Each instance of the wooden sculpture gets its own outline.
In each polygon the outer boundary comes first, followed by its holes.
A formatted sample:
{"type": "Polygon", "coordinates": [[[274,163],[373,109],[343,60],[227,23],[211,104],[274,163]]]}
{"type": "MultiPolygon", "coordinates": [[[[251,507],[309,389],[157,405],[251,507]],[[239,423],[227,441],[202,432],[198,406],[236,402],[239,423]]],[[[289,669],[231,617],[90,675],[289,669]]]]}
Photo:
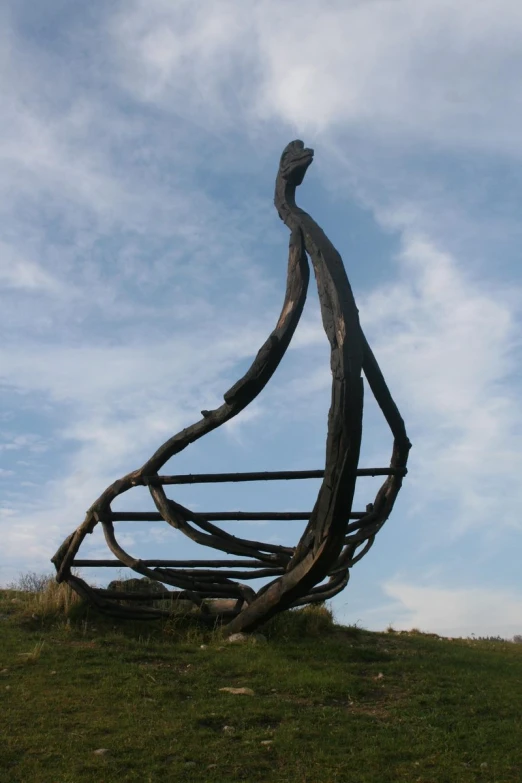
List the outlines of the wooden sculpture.
{"type": "Polygon", "coordinates": [[[202,411],[202,418],[164,443],[142,467],[110,485],[88,510],[84,522],[65,540],[53,558],[59,582],[64,581],[103,612],[125,617],[155,618],[170,614],[170,610],[158,607],[165,601],[187,600],[199,608],[201,619],[215,618],[215,606],[230,632],[249,631],[285,609],[328,599],[340,592],[348,582],[351,567],[367,553],[391,511],[405,475],[410,444],[404,424],[362,330],[355,301],[341,257],[314,219],[295,204],[295,192],[313,159],[313,151],[298,140],[290,143],[282,154],[275,188],[275,205],[281,218],[291,231],[286,294],[279,320],[245,375],[224,394],[224,403],[213,411],[202,411]],[[302,312],[309,282],[308,254],[312,262],[318,288],[323,325],[331,348],[332,400],[328,418],[325,470],[168,476],[158,474],[166,462],[190,444],[230,420],[254,400],[272,376],[287,349],[302,312]],[[214,512],[194,513],[166,495],[168,485],[289,479],[323,478],[312,512],[214,512]],[[221,560],[142,560],[126,552],[118,542],[113,523],[128,520],[163,520],[198,543],[235,557],[221,560]],[[394,436],[390,467],[358,469],[363,417],[363,374],[394,436]],[[227,520],[304,519],[308,523],[296,547],[280,546],[233,536],[214,523],[227,520]],[[93,588],[71,571],[71,567],[122,565],[155,582],[175,588],[151,594],[93,588]],[[115,498],[137,486],[148,486],[157,512],[113,512],[110,507],[115,498]],[[107,544],[116,560],[79,560],[75,558],[85,536],[101,523],[107,544]],[[386,476],[373,502],[362,512],[353,512],[352,505],[357,476],[386,476]],[[262,578],[267,580],[257,592],[244,581],[262,578]]]}

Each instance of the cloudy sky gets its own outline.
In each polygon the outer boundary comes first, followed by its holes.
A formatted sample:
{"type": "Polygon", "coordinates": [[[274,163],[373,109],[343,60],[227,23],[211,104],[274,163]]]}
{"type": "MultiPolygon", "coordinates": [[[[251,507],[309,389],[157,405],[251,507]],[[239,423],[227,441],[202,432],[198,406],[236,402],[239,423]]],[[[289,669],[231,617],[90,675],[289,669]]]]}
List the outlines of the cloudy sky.
{"type": "MultiPolygon", "coordinates": [[[[344,258],[365,329],[407,425],[413,445],[408,476],[393,513],[367,557],[354,567],[349,587],[332,603],[339,620],[373,629],[417,627],[450,635],[522,633],[521,539],[522,471],[521,353],[522,115],[522,5],[514,0],[234,0],[95,0],[87,5],[54,0],[6,0],[0,12],[0,190],[0,394],[0,584],[26,571],[51,572],[50,556],[109,482],[142,465],[164,440],[211,409],[246,368],[276,322],[284,293],[289,233],[272,207],[273,185],[282,148],[299,137],[317,152],[297,200],[323,227],[344,258]]],[[[265,391],[241,416],[174,458],[164,473],[321,468],[323,463],[330,390],[329,352],[313,285],[290,351],[265,391]]],[[[182,487],[170,495],[197,510],[307,510],[313,506],[318,481],[190,488],[182,487]]],[[[184,557],[196,549],[167,526],[123,523],[121,541],[140,557],[184,557]]],[[[369,400],[361,465],[386,465],[391,449],[389,434],[369,400]]],[[[302,522],[243,524],[243,534],[291,544],[299,539],[302,522]]],[[[82,556],[109,556],[98,528],[81,549],[82,556]]],[[[375,494],[374,479],[360,479],[357,498],[362,508],[375,494]]],[[[137,489],[120,507],[143,509],[151,501],[137,489]]],[[[102,583],[115,575],[107,570],[85,575],[102,583]]]]}

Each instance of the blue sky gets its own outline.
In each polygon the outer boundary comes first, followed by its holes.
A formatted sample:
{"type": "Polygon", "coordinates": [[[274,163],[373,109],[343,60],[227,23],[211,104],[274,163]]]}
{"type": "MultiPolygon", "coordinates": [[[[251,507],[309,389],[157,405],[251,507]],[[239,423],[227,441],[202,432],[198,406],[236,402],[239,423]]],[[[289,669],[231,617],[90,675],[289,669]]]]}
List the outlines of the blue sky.
{"type": "MultiPolygon", "coordinates": [[[[509,637],[522,631],[521,543],[521,303],[522,103],[522,6],[512,0],[448,1],[228,0],[141,0],[83,5],[47,0],[37,3],[5,2],[0,10],[2,122],[0,126],[0,318],[3,336],[0,345],[0,584],[28,570],[51,572],[50,557],[108,483],[142,464],[164,440],[214,406],[246,368],[276,322],[284,292],[289,233],[271,205],[279,155],[288,141],[301,137],[317,154],[297,199],[323,227],[343,257],[360,310],[361,321],[405,419],[413,445],[408,476],[393,513],[367,557],[354,567],[348,588],[332,602],[338,619],[376,629],[417,627],[450,635],[497,634],[509,637]]],[[[170,461],[169,472],[319,468],[323,465],[330,383],[328,344],[321,326],[314,286],[289,352],[264,393],[241,415],[170,461]]],[[[318,482],[182,488],[171,496],[196,509],[310,509],[318,482]]],[[[166,526],[127,523],[121,541],[141,558],[190,555],[196,547],[166,526]]],[[[389,435],[372,403],[368,400],[361,465],[387,464],[391,447],[389,435]]],[[[296,543],[301,522],[244,524],[246,536],[296,543]]],[[[82,547],[82,556],[108,556],[99,530],[82,547]]],[[[366,478],[357,490],[360,507],[372,498],[376,483],[366,478]]],[[[139,509],[151,502],[137,489],[125,506],[139,509]]],[[[100,580],[114,576],[108,571],[86,576],[100,580]]]]}

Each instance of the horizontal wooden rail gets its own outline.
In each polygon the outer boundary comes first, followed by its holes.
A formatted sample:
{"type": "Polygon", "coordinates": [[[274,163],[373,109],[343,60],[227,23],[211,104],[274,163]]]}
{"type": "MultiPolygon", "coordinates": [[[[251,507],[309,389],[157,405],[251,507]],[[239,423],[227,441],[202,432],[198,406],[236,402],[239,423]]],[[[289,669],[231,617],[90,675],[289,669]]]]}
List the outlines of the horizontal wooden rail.
{"type": "MultiPolygon", "coordinates": [[[[282,480],[305,479],[323,479],[325,470],[303,470],[301,471],[280,471],[225,473],[172,475],[164,475],[143,477],[143,483],[154,485],[175,485],[205,483],[240,482],[282,480]]],[[[406,475],[407,469],[382,468],[363,468],[357,470],[357,476],[371,476],[406,475]]]]}
{"type": "MultiPolygon", "coordinates": [[[[225,560],[221,561],[205,560],[139,560],[140,565],[148,567],[166,567],[193,568],[229,568],[233,567],[250,568],[263,568],[272,567],[269,563],[262,561],[240,560],[225,560]]],[[[79,559],[73,561],[72,567],[124,567],[121,561],[117,559],[95,560],[79,559]]],[[[278,564],[274,563],[273,568],[279,568],[278,564]]]]}
{"type": "MultiPolygon", "coordinates": [[[[190,521],[197,521],[198,517],[208,521],[258,521],[281,520],[301,520],[306,521],[310,519],[311,512],[247,512],[234,511],[230,512],[193,512],[186,518],[190,521]]],[[[99,519],[103,522],[104,520],[113,522],[120,521],[133,521],[137,522],[148,521],[163,521],[163,518],[159,512],[115,512],[100,514],[99,519]]],[[[353,512],[347,516],[350,519],[359,520],[366,516],[366,512],[353,512]]]]}

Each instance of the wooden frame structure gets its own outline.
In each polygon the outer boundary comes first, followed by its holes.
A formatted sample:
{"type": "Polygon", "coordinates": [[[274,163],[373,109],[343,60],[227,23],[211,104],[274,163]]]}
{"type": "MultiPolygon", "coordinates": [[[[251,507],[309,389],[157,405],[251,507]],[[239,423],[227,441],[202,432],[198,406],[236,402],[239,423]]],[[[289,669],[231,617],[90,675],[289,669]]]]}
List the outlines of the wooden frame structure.
{"type": "Polygon", "coordinates": [[[142,604],[151,594],[93,588],[70,570],[74,567],[126,566],[138,574],[175,589],[154,593],[154,602],[188,600],[200,609],[201,619],[216,619],[209,606],[223,606],[218,614],[232,632],[253,630],[273,615],[288,608],[332,598],[347,585],[351,567],[365,555],[390,514],[405,475],[410,445],[403,422],[359,323],[358,311],[341,257],[314,219],[295,204],[295,192],[313,158],[313,152],[297,139],[283,150],[276,182],[275,205],[281,218],[291,231],[286,293],[279,320],[245,375],[224,395],[224,403],[214,411],[203,410],[201,419],[165,442],[142,467],[111,484],[89,509],[83,522],[62,544],[52,560],[56,568],[58,582],[64,581],[103,612],[123,617],[152,619],[170,614],[169,610],[142,604]],[[323,470],[169,476],[158,473],[168,460],[192,443],[238,414],[259,394],[274,373],[289,344],[303,310],[309,279],[308,255],[311,259],[317,283],[323,324],[331,349],[332,397],[328,420],[325,466],[323,470]],[[323,479],[314,508],[308,512],[194,512],[166,496],[167,486],[197,483],[292,480],[323,479]],[[152,521],[161,519],[194,541],[234,557],[222,560],[142,560],[126,552],[115,537],[115,521],[152,521]],[[394,436],[390,467],[361,469],[358,465],[362,432],[363,398],[363,374],[394,436]],[[229,520],[307,520],[306,527],[296,547],[280,546],[233,536],[214,523],[229,520]],[[115,498],[137,486],[147,486],[156,507],[156,512],[115,512],[110,508],[115,498]],[[76,557],[84,538],[100,522],[107,544],[116,560],[81,560],[76,557]],[[356,478],[369,475],[386,477],[375,498],[362,512],[352,510],[356,478]],[[262,577],[269,579],[257,592],[245,582],[262,577]]]}

